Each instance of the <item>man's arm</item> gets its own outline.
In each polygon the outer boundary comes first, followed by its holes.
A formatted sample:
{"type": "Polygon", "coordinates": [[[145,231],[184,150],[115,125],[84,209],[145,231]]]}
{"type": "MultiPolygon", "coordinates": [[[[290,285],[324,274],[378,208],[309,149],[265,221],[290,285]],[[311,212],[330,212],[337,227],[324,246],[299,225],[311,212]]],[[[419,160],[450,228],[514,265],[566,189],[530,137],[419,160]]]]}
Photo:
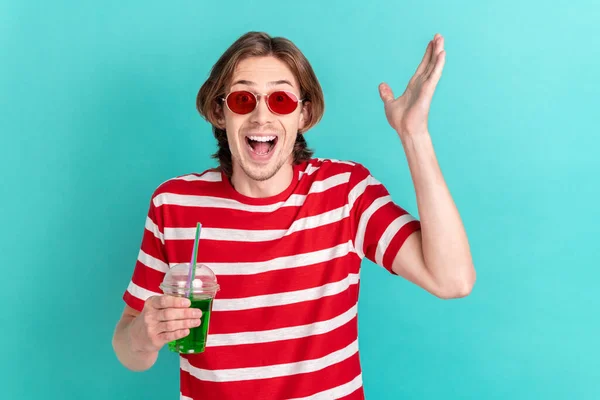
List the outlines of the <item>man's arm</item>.
{"type": "Polygon", "coordinates": [[[471,292],[476,276],[466,234],[460,217],[441,172],[434,150],[428,128],[428,117],[432,98],[436,87],[440,79],[445,61],[444,38],[437,33],[429,43],[422,60],[401,97],[395,98],[390,87],[383,82],[379,88],[381,98],[384,102],[386,117],[400,138],[405,151],[416,193],[419,215],[421,222],[421,232],[415,232],[408,238],[395,257],[392,267],[393,271],[438,296],[444,298],[464,297],[471,292]]]}
{"type": "Polygon", "coordinates": [[[156,361],[158,356],[158,351],[150,352],[142,352],[134,350],[132,344],[132,339],[130,333],[130,328],[132,323],[140,314],[140,312],[126,305],[123,313],[116,327],[112,342],[113,348],[119,361],[127,368],[134,371],[143,371],[152,367],[156,361]]]}
{"type": "Polygon", "coordinates": [[[421,230],[410,235],[395,257],[392,268],[395,273],[422,287],[431,293],[441,298],[455,298],[467,296],[471,291],[476,278],[468,241],[460,216],[439,168],[430,137],[426,134],[409,136],[403,142],[416,193],[421,230]]]}

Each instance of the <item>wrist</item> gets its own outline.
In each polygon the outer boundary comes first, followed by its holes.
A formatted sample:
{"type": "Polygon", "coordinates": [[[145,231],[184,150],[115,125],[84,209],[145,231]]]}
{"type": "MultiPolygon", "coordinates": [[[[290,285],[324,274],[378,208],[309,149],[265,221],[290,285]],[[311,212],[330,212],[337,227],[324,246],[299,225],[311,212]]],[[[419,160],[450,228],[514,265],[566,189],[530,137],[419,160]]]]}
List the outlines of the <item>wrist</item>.
{"type": "Polygon", "coordinates": [[[403,132],[397,132],[403,145],[406,150],[418,151],[427,150],[432,148],[432,142],[431,137],[428,131],[424,129],[424,131],[415,132],[411,133],[403,132]]]}
{"type": "Polygon", "coordinates": [[[421,128],[409,129],[403,128],[405,129],[395,129],[396,132],[400,138],[417,138],[422,137],[429,136],[429,131],[427,127],[423,127],[421,128]]]}

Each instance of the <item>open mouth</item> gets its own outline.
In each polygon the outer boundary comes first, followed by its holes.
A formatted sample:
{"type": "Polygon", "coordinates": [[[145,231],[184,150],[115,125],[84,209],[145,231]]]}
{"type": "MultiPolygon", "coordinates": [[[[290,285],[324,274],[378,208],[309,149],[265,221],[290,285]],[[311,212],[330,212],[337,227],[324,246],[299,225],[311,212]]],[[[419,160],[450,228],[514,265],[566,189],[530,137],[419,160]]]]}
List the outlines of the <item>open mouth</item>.
{"type": "Polygon", "coordinates": [[[265,156],[271,153],[278,141],[278,137],[274,135],[268,136],[252,136],[246,136],[246,141],[251,151],[255,154],[259,156],[265,156]]]}

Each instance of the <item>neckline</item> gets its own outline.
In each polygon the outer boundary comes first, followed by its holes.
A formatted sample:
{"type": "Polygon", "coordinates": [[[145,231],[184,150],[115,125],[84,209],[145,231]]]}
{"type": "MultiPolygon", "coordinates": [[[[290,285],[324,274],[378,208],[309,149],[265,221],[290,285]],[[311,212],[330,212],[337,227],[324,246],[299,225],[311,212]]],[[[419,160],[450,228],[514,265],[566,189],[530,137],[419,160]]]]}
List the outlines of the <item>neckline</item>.
{"type": "Polygon", "coordinates": [[[307,161],[300,164],[293,164],[293,174],[291,182],[285,190],[276,195],[267,197],[261,197],[259,198],[246,196],[237,191],[233,186],[229,178],[221,170],[221,176],[223,184],[229,197],[242,203],[252,205],[267,205],[285,201],[293,193],[299,182],[300,171],[305,169],[307,165],[307,161]]]}

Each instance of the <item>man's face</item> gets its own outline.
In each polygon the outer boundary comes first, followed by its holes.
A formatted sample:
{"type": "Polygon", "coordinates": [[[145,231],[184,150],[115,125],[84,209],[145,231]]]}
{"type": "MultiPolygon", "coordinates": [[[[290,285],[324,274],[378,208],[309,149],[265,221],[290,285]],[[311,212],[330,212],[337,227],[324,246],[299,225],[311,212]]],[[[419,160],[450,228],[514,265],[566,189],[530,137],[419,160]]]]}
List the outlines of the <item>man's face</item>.
{"type": "MultiPolygon", "coordinates": [[[[307,120],[307,105],[300,103],[292,113],[284,115],[275,114],[269,110],[264,96],[260,96],[256,107],[252,112],[242,115],[234,113],[223,103],[222,116],[219,122],[226,130],[233,163],[233,175],[243,173],[252,180],[259,181],[267,180],[274,176],[283,166],[292,164],[292,154],[298,130],[303,129],[307,120]]],[[[294,93],[301,100],[299,86],[295,77],[286,64],[274,57],[268,57],[253,57],[245,59],[239,62],[233,74],[231,84],[226,91],[226,95],[231,92],[244,90],[257,94],[267,94],[277,90],[282,90],[294,93]]]]}

